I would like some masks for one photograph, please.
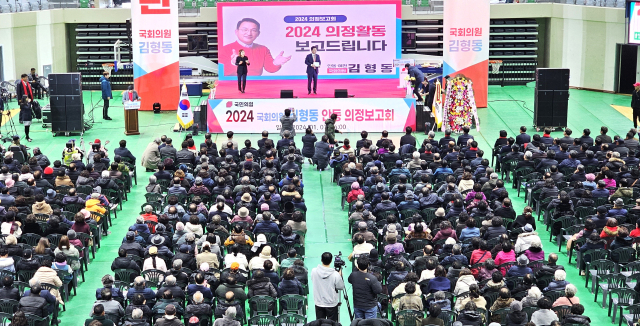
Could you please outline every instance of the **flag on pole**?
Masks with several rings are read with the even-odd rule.
[[[177,118],[182,128],[186,129],[192,126],[194,122],[193,119],[193,113],[191,109],[186,86],[186,84],[183,80],[183,85],[181,90],[181,94],[178,107],[177,114]]]

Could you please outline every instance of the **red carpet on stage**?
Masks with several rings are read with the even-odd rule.
[[[308,95],[306,78],[298,80],[271,80],[247,81],[246,90],[244,94],[238,91],[237,80],[228,81],[220,81],[216,89],[215,99],[259,99],[280,98],[280,90],[293,90],[294,97],[305,98],[334,98],[334,89],[348,89],[348,94],[358,98],[405,98],[405,89],[397,88],[399,81],[398,79],[354,79],[350,80],[338,79],[319,79],[317,87],[317,95],[312,94]]]

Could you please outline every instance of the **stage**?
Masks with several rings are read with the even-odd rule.
[[[308,95],[306,79],[268,80],[247,80],[246,90],[244,94],[238,91],[238,87],[237,80],[220,80],[216,88],[215,99],[275,99],[280,98],[280,90],[293,90],[294,97],[303,98],[334,98],[334,89],[347,89],[349,95],[355,98],[405,98],[405,89],[397,88],[400,81],[396,78],[394,79],[319,79],[317,86],[317,94],[313,94]]]

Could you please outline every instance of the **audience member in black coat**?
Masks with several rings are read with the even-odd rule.
[[[136,261],[129,257],[127,257],[127,253],[125,249],[121,247],[118,251],[119,258],[118,256],[114,261],[113,261],[111,266],[111,270],[114,271],[117,269],[132,269],[138,271],[136,272],[140,272],[141,266],[139,266],[136,262]]]
[[[2,288],[0,288],[0,299],[5,300],[9,299],[19,301],[20,299],[20,294],[18,289],[13,287],[13,282],[14,282],[13,278],[9,276],[6,276],[2,278]]]
[[[20,261],[16,263],[16,267],[17,271],[35,271],[40,268],[40,262],[32,257],[32,250],[27,248],[24,252]]]

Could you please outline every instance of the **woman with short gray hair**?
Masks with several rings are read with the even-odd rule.
[[[579,304],[580,302],[579,298],[577,296],[576,298],[577,289],[575,285],[571,284],[567,284],[565,288],[565,296],[561,297],[560,297],[553,303],[553,307],[562,306],[571,306],[575,304]]]

